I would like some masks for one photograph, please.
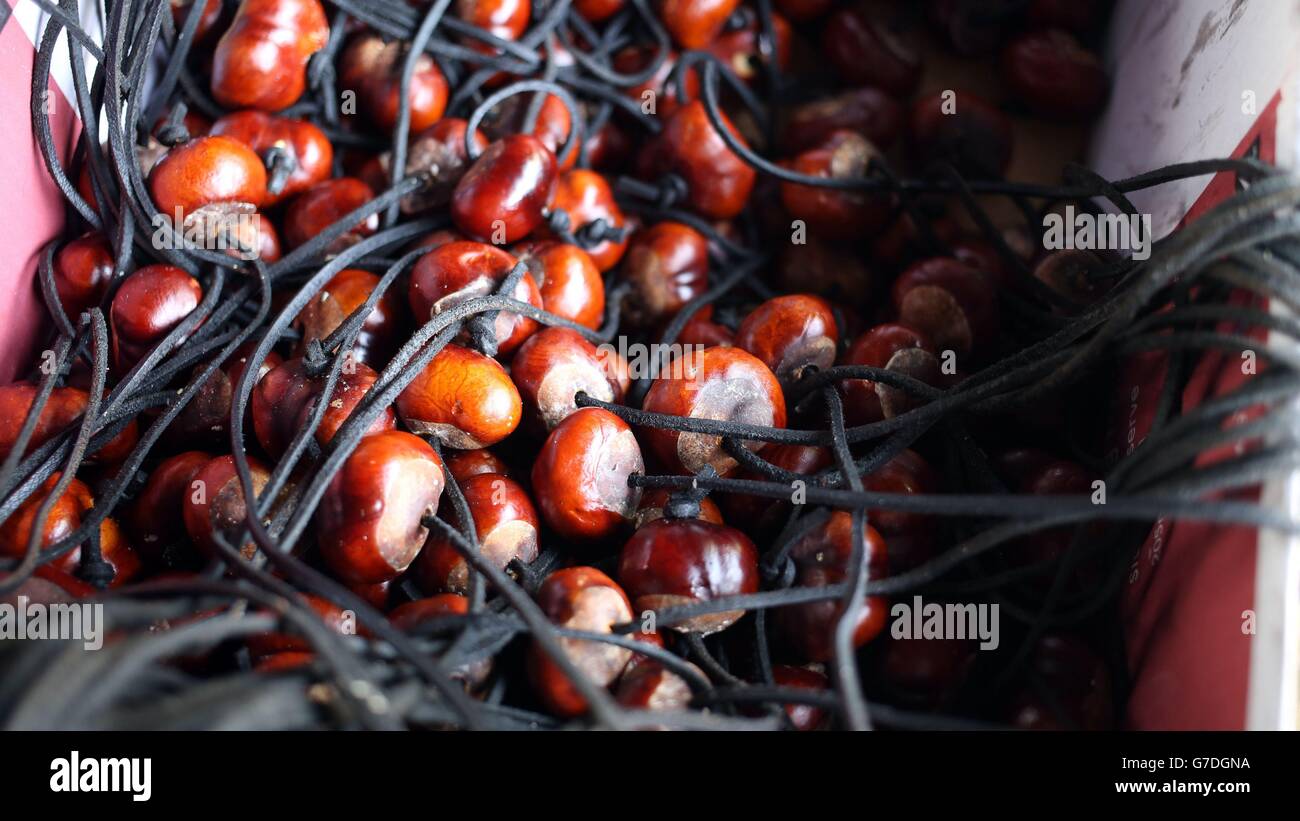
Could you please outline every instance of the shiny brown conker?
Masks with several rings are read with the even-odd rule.
[[[757,550],[749,539],[737,529],[696,519],[659,518],[639,528],[625,545],[620,556],[619,578],[637,610],[655,610],[757,592],[759,581]],[[670,627],[681,632],[698,632],[706,635],[726,629],[744,614],[743,609],[695,616]]]
[[[533,466],[532,483],[536,501],[544,521],[563,537],[581,542],[593,542],[613,536],[634,517],[640,497],[640,488],[628,486],[628,476],[645,471],[640,447],[629,426],[614,414],[599,408],[582,408],[569,415],[549,433]]]
[[[364,437],[328,485],[316,514],[316,533],[322,556],[332,571],[350,583],[373,584],[397,578],[415,560],[429,534],[422,518],[436,513],[445,483],[444,465],[431,446],[418,437],[403,431],[389,430]]]
[[[522,416],[522,403],[518,392],[506,371],[497,361],[473,350],[449,343],[397,397],[396,405],[407,427],[420,434],[437,436],[446,446],[461,449],[483,448],[499,442],[515,430]]]
[[[779,381],[769,368],[754,356],[740,349],[715,347],[688,353],[672,361],[655,381],[645,398],[643,409],[649,412],[763,426],[784,427],[786,420],[785,401]],[[707,464],[724,477],[736,469],[737,461],[724,451],[721,435],[676,431],[663,428],[648,428],[645,439],[662,463],[674,472],[694,474]],[[756,451],[762,443],[745,441],[746,447]]]
[[[466,479],[460,486],[473,519],[479,550],[486,560],[503,570],[514,560],[530,565],[537,557],[539,548],[539,521],[531,500],[519,484],[500,474],[479,474]],[[416,561],[415,573],[423,590],[433,592],[468,593],[470,568],[462,555],[442,533],[433,532]]]

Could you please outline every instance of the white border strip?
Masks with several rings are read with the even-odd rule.
[[[1300,540],[1271,530],[1261,530],[1257,544],[1255,591],[1256,634],[1252,643],[1250,662],[1246,728],[1254,730],[1300,730]],[[1278,165],[1295,168],[1300,149],[1296,142],[1300,129],[1300,108],[1297,104],[1300,77],[1294,77],[1283,86],[1283,95],[1279,103],[1277,134]],[[1261,492],[1261,505],[1287,512],[1292,518],[1300,518],[1300,473],[1294,472],[1286,478],[1266,484]],[[1270,333],[1270,342],[1300,349],[1300,344],[1284,336]],[[1292,312],[1275,299],[1271,304],[1273,314],[1293,316]],[[1300,422],[1293,434],[1300,435]]]

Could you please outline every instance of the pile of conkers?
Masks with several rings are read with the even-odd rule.
[[[835,695],[849,686],[835,636],[849,606],[839,590],[858,577],[874,583],[925,565],[956,538],[940,517],[913,510],[869,509],[857,534],[851,512],[801,501],[802,486],[922,497],[991,480],[1010,493],[1086,494],[1093,476],[1062,453],[1061,416],[1002,414],[977,429],[919,429],[890,455],[849,478],[836,447],[861,460],[906,415],[1024,341],[1002,312],[1008,298],[1048,319],[1067,317],[1104,293],[1104,261],[1077,252],[1042,253],[1012,220],[989,232],[971,221],[949,176],[994,183],[1016,168],[1026,120],[1077,134],[1105,103],[1109,80],[1089,47],[1105,23],[1106,3],[783,0],[574,1],[456,0],[418,53],[410,48],[429,3],[334,4],[320,0],[171,0],[186,80],[142,111],[133,169],[109,168],[101,147],[83,145],[69,168],[74,204],[89,219],[47,259],[52,326],[85,335],[101,310],[110,349],[75,348],[64,371],[0,387],[0,458],[14,469],[77,435],[88,408],[103,400],[119,410],[69,483],[57,469],[24,486],[6,479],[0,555],[18,561],[100,521],[90,563],[81,546],[35,564],[70,597],[218,572],[269,584],[292,574],[264,572],[266,539],[295,533],[284,557],[328,578],[409,635],[513,608],[499,582],[518,584],[555,628],[561,659],[545,641],[524,638],[455,668],[465,692],[574,720],[595,712],[573,672],[625,710],[763,717],[799,730],[846,725]],[[977,658],[972,640],[891,640],[888,596],[871,593],[853,606],[848,665],[866,662],[870,696],[918,710],[959,709]],[[1048,635],[1030,665],[1068,697],[1045,701],[1029,684],[977,713],[1022,726],[1106,726],[1111,719],[1105,668],[1082,637]],[[312,644],[287,627],[184,662],[208,675],[251,665],[274,676],[314,671]],[[1073,533],[1064,527],[1017,539],[983,573],[1029,568],[1028,587],[1045,588]],[[115,234],[135,201],[206,251],[207,255]],[[989,453],[996,477],[950,475],[950,433]],[[328,628],[378,642],[373,630],[349,631],[346,602],[301,589]],[[743,704],[708,697],[712,686],[766,686],[774,695]],[[790,497],[700,489],[727,478],[789,489]],[[938,182],[904,197],[895,173]],[[695,486],[643,481],[654,474],[703,478]],[[866,434],[832,443],[836,423]],[[244,330],[224,361],[211,359]]]

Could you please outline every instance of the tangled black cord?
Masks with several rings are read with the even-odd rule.
[[[1293,399],[1300,388],[1299,322],[1265,305],[1300,309],[1299,182],[1249,159],[1179,164],[1114,183],[1072,167],[1060,187],[965,178],[949,167],[906,179],[878,162],[864,178],[829,179],[793,173],[745,145],[722,122],[723,98],[746,109],[770,143],[774,113],[716,57],[701,51],[680,55],[670,81],[686,101],[686,71],[697,72],[704,111],[723,140],[744,162],[777,181],[895,195],[930,250],[944,252],[919,204],[921,196],[948,195],[960,202],[1020,286],[1014,304],[1020,326],[1042,329],[1017,351],[943,390],[882,368],[837,367],[809,374],[788,393],[792,408],[824,410],[826,429],[782,429],[648,413],[635,407],[651,380],[641,380],[623,406],[580,395],[578,404],[606,408],[634,425],[714,435],[752,478],[633,476],[633,484],[676,491],[670,503],[680,513],[711,491],[789,500],[793,481],[807,481],[806,496],[762,557],[762,592],[659,610],[656,623],[667,627],[704,614],[743,609],[752,612],[751,659],[734,660],[721,643],[689,635],[677,652],[637,643],[632,622],[603,635],[551,625],[528,592],[557,559],[554,549],[510,575],[481,558],[470,509],[454,479],[447,476],[446,501],[455,524],[429,517],[470,566],[470,611],[404,634],[364,600],[304,561],[305,535],[327,485],[376,419],[444,346],[464,330],[491,354],[491,318],[504,309],[605,342],[618,334],[621,300],[613,287],[604,326],[596,332],[509,297],[515,282],[436,315],[405,342],[327,446],[314,444],[326,403],[315,406],[256,495],[242,429],[259,362],[295,333],[292,320],[336,273],[357,265],[383,272],[367,300],[324,340],[306,340],[312,367],[329,396],[372,308],[421,254],[401,250],[445,219],[398,220],[398,203],[425,183],[405,172],[410,116],[407,91],[419,56],[431,55],[455,88],[448,111],[474,125],[509,96],[532,95],[523,126],[529,128],[548,93],[568,108],[572,130],[559,152],[586,166],[586,139],[614,115],[653,134],[660,122],[623,93],[660,71],[670,40],[645,0],[633,0],[598,31],[561,0],[537,4],[534,23],[518,41],[506,41],[447,15],[447,0],[419,11],[398,0],[336,0],[329,42],[308,66],[309,92],[286,113],[311,120],[341,144],[391,149],[391,188],[271,265],[177,244],[157,249],[147,229],[157,212],[134,156],[163,110],[172,111],[155,138],[165,146],[184,141],[184,109],[221,116],[189,61],[203,4],[195,2],[177,27],[167,0],[123,0],[110,6],[100,46],[80,28],[78,0],[37,0],[52,16],[37,51],[31,107],[38,149],[75,216],[110,239],[118,272],[104,305],[126,274],[145,261],[178,265],[204,282],[202,303],[107,392],[107,331],[101,309],[67,317],[54,287],[52,242],[40,259],[39,282],[54,325],[53,359],[0,473],[0,524],[57,472],[62,474],[33,517],[35,535],[85,459],[147,409],[157,414],[77,530],[44,549],[34,534],[20,559],[1,562],[0,591],[13,592],[39,568],[81,547],[80,575],[102,589],[110,580],[98,544],[99,525],[133,494],[155,444],[206,382],[240,345],[254,345],[233,396],[230,433],[238,480],[250,504],[244,534],[216,540],[221,558],[194,579],[146,582],[104,594],[118,639],[86,659],[56,645],[31,643],[0,686],[0,714],[10,727],[396,727],[550,728],[555,719],[509,703],[511,685],[498,670],[481,700],[468,697],[452,671],[495,656],[520,635],[532,636],[591,705],[585,726],[774,729],[784,725],[780,704],[812,704],[833,712],[844,727],[986,727],[966,717],[911,712],[867,699],[850,635],[865,597],[926,590],[990,597],[1026,627],[1005,676],[1021,668],[1034,641],[1047,630],[1084,622],[1113,604],[1145,526],[1160,518],[1196,519],[1300,533],[1300,524],[1239,494],[1298,466]],[[1008,494],[965,429],[965,420],[1025,407],[1135,352],[1167,351],[1170,365],[1148,437],[1106,470],[1107,501]],[[1075,306],[1037,280],[996,229],[977,196],[1004,196],[1017,206],[1035,235],[1046,210],[1063,201],[1135,214],[1127,194],[1174,180],[1233,171],[1247,188],[1156,246],[1148,262],[1115,263],[1102,275],[1116,285],[1094,306]],[[617,180],[621,206],[649,220],[679,220],[705,233],[719,281],[679,313],[657,340],[673,344],[691,317],[707,305],[723,310],[774,295],[759,273],[770,263],[753,216],[745,214],[739,241],[680,207],[688,193],[681,178]],[[401,67],[398,122],[389,142],[341,129],[333,65],[349,19],[411,44]],[[560,641],[577,638],[617,644],[656,659],[689,683],[700,711],[646,714],[627,710],[576,672]],[[820,600],[840,602],[829,693],[773,685],[766,611]],[[863,525],[881,509],[951,518],[953,546],[918,566],[885,578],[867,577]],[[166,662],[274,628],[302,634],[319,659],[309,667],[272,676],[249,671],[247,657],[229,674],[199,681]],[[939,437],[975,493],[899,494],[867,491],[861,479],[925,436]],[[82,135],[73,156],[87,170],[95,205],[85,200],[59,161],[44,99],[56,42],[67,31]],[[825,522],[830,508],[851,511],[854,537],[847,579],[824,587],[796,587],[789,553],[798,540]],[[1178,402],[1196,356],[1256,353],[1263,372],[1232,392],[1183,411]],[[76,426],[28,452],[38,417],[73,360],[91,368],[90,402]],[[916,407],[884,421],[847,427],[835,383],[864,377],[911,394]],[[1109,526],[1100,539],[1078,528],[1060,559],[1001,570],[981,563],[1012,539],[1083,522]],[[748,441],[824,446],[834,466],[808,478],[785,471],[743,446]],[[766,100],[780,100],[789,86],[776,63],[770,2],[755,8]],[[322,627],[300,592],[353,611],[368,637],[338,635]],[[1114,568],[1097,591],[1067,590],[1071,569],[1103,553]],[[555,233],[585,244],[622,236],[604,221],[577,226],[552,213]],[[382,218],[382,229],[329,258],[326,248],[370,215]],[[628,44],[648,47],[650,62],[630,75],[613,70],[611,57]],[[169,57],[147,102],[143,82],[160,43]],[[1199,455],[1233,444],[1234,454],[1203,466]],[[502,72],[525,78],[491,93],[484,90]],[[1025,596],[1025,581],[1050,578],[1045,595]],[[250,539],[260,551],[248,562],[232,547]],[[272,289],[294,293],[273,313]],[[572,55],[572,65],[557,66],[556,44]],[[99,62],[87,85],[85,53]],[[1248,423],[1227,423],[1249,409]]]

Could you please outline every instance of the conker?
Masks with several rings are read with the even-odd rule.
[[[469,237],[455,229],[448,228],[435,230],[411,243],[408,249],[413,250],[424,248],[432,250],[452,242],[470,241]]]
[[[313,436],[320,445],[328,444],[378,378],[378,373],[360,362],[352,364],[351,373],[340,372],[332,394],[322,398],[328,374],[311,375],[304,359],[296,358],[287,361],[266,373],[254,387],[250,404],[254,429],[258,441],[269,454],[277,457],[283,454],[311,416],[316,403],[323,400],[328,405]],[[385,408],[368,429],[367,433],[377,433],[393,428],[395,424],[392,408]]]
[[[380,612],[385,612],[389,610],[390,599],[396,592],[395,579],[376,583],[353,583],[347,585],[351,591]]]
[[[640,497],[640,488],[628,487],[628,476],[645,471],[639,444],[628,425],[612,413],[599,408],[582,408],[569,415],[552,430],[543,445],[532,469],[532,486],[542,517],[551,528],[565,538],[583,542],[597,541],[613,535],[634,517]]]
[[[261,205],[269,206],[279,203],[329,178],[332,170],[333,147],[328,138],[318,127],[308,121],[272,116],[260,111],[248,110],[229,114],[214,122],[211,135],[227,136],[239,140],[264,159],[273,148],[283,152],[291,168],[280,190],[274,193],[268,191]]]
[[[763,303],[746,317],[736,332],[735,345],[756,357],[772,371],[786,390],[794,385],[811,369],[825,369],[834,363],[839,336],[838,327],[830,304],[819,297],[807,294],[792,294],[773,298]]]
[[[662,634],[656,631],[639,631],[630,634],[630,638],[640,643],[660,649],[666,649],[666,643]],[[629,675],[637,666],[652,660],[648,655],[636,649],[624,670],[623,676]]]
[[[452,593],[445,593],[411,601],[394,608],[389,614],[389,619],[394,626],[406,632],[417,632],[426,624],[438,619],[469,614],[469,600],[464,596]],[[448,671],[452,678],[463,682],[468,689],[477,688],[485,682],[492,671],[493,658],[484,656]]]
[[[562,627],[590,632],[609,633],[614,625],[630,621],[634,613],[626,595],[616,583],[601,571],[591,567],[573,567],[555,571],[543,582],[537,593],[538,604],[551,621]],[[583,715],[587,708],[585,700],[554,661],[534,643],[529,649],[528,672],[537,696],[550,711],[564,717]],[[616,645],[579,639],[559,638],[567,658],[584,675],[599,687],[607,687],[619,677],[632,655],[631,651]]]
[[[473,476],[484,474],[498,474],[509,477],[512,473],[506,463],[490,450],[482,448],[466,450],[451,450],[443,456],[447,470],[457,483],[462,484]]]
[[[648,523],[665,517],[665,509],[670,501],[671,491],[663,488],[658,488],[645,491],[642,495],[640,503],[635,515],[634,526],[639,529]],[[724,524],[723,517],[716,503],[706,497],[699,500],[698,505],[699,509],[697,518],[710,523],[720,525]]]
[[[409,432],[389,430],[364,437],[329,483],[316,514],[317,538],[322,556],[332,571],[350,583],[373,584],[397,578],[414,561],[429,534],[421,518],[436,513],[445,482],[444,465],[431,446]]]
[[[659,518],[640,527],[624,546],[620,557],[619,578],[638,611],[655,610],[757,592],[759,582],[757,549],[749,539],[737,529],[696,519]],[[674,630],[711,634],[727,628],[745,613],[739,610],[697,616],[671,626]]]
[[[902,108],[894,98],[876,88],[867,86],[845,91],[833,96],[800,105],[792,109],[783,131],[783,145],[788,152],[802,152],[823,144],[833,133],[846,130],[858,133],[872,144],[886,151],[897,139],[902,128],[903,114]]]
[[[842,306],[864,304],[873,292],[873,283],[879,279],[862,258],[861,253],[846,245],[826,240],[811,232],[803,244],[787,244],[782,247],[776,262],[777,283],[786,291],[813,292]]]
[[[498,243],[511,243],[522,239],[542,223],[544,210],[552,198],[557,176],[556,158],[542,142],[531,135],[515,134],[496,141],[480,154],[457,184],[451,200],[451,214],[456,226],[470,235]]]
[[[704,293],[708,285],[708,242],[700,232],[682,223],[667,221],[657,223],[633,235],[620,271],[621,278],[632,286],[624,305],[624,316],[638,326],[650,326],[670,319],[688,302]]]
[[[620,170],[625,166],[634,150],[634,144],[626,129],[610,118],[592,134],[587,136],[584,144],[589,166],[594,169],[603,173],[612,173]]]
[[[454,8],[457,17],[466,22],[486,30],[490,34],[505,40],[517,40],[527,28],[531,12],[531,0],[456,0]]]
[[[690,686],[686,680],[657,661],[648,658],[624,673],[619,681],[615,698],[622,706],[634,709],[658,711],[685,710],[690,706],[693,696]],[[703,671],[695,668],[703,678]]]
[[[1057,458],[1042,451],[1025,449],[1002,452],[995,457],[995,464],[1001,474],[1007,478],[1012,489],[1020,493],[1041,496],[1056,496],[1061,495],[1087,497],[1093,493],[1094,475],[1077,462]],[[1037,531],[1014,541],[1009,547],[1008,554],[1015,563],[1025,565],[1058,559],[1068,551],[1075,529],[1069,526],[1062,526]],[[1085,565],[1081,570],[1087,572],[1091,569]]]
[[[387,41],[375,34],[363,34],[354,38],[340,58],[339,69],[339,86],[354,91],[362,108],[372,124],[387,135],[396,127],[401,100],[401,82],[410,44],[399,40]],[[441,118],[446,107],[449,88],[445,77],[432,56],[424,52],[418,56],[408,89],[409,133],[415,133],[431,126]]]
[[[309,663],[315,657],[309,639],[295,633],[269,632],[248,637],[246,644],[260,671],[289,669]],[[329,631],[345,636],[354,635],[359,631],[353,616],[327,600],[311,595],[303,595],[304,600]],[[277,663],[269,663],[274,658]]]
[[[727,347],[734,345],[734,333],[731,328],[714,320],[714,305],[703,306],[692,315],[683,326],[677,337],[677,343],[683,345],[710,347],[718,346]]]
[[[84,414],[89,402],[89,392],[76,387],[55,387],[39,414],[26,448],[28,454],[77,423]],[[0,417],[6,423],[0,426],[0,462],[8,457],[39,390],[35,384],[18,383],[0,387]],[[114,465],[127,457],[138,441],[138,426],[133,420],[117,435],[91,456],[91,461]]]
[[[405,631],[409,631],[418,627],[429,620],[438,617],[464,615],[469,612],[469,601],[465,596],[453,593],[444,593],[408,602],[395,608],[388,614],[390,622],[395,626]]]
[[[779,530],[790,511],[791,501],[771,499],[745,494],[726,494],[722,498],[728,518],[747,532],[754,535],[771,532],[773,528]],[[767,443],[759,451],[760,456],[771,465],[786,471],[804,476],[810,476],[830,466],[834,460],[828,448],[806,445]],[[746,470],[740,472],[736,478],[751,480],[768,480],[764,475]]]
[[[518,392],[506,371],[496,360],[470,349],[449,343],[397,397],[396,406],[408,428],[423,435],[433,435],[449,447],[463,449],[487,447],[505,438],[518,426],[522,413],[522,403]]]
[[[423,322],[470,299],[494,293],[518,262],[512,255],[494,246],[478,242],[451,242],[435,248],[420,258],[411,272],[409,295],[411,308],[418,322]],[[494,327],[498,354],[509,355],[537,330],[539,324],[530,317],[502,310],[497,314]],[[524,272],[510,296],[539,308],[543,307],[542,296],[531,273]],[[458,339],[463,343],[469,341],[469,334],[467,330]]]
[[[455,186],[468,169],[470,162],[465,147],[465,136],[468,124],[463,118],[442,118],[412,139],[407,154],[407,175],[424,174],[428,180],[426,187],[402,198],[401,203],[402,212],[411,214],[445,206],[450,202]],[[477,128],[472,140],[476,151],[482,152],[488,145],[487,139]],[[383,154],[378,161],[386,183],[391,165],[389,154]]]
[[[311,56],[325,46],[329,36],[329,26],[323,6],[318,0],[242,0],[230,27],[219,41],[213,54],[211,88],[214,97],[221,105],[232,109],[251,108],[272,112],[281,110],[298,101],[306,87],[306,67]]]
[[[671,172],[677,174],[686,182],[689,206],[705,217],[721,220],[730,219],[738,215],[746,205],[756,179],[756,171],[734,153],[714,128],[701,100],[693,100],[677,110],[668,120],[661,134],[648,146],[642,157],[642,175],[653,179]],[[741,145],[745,142],[725,114],[719,111],[721,121]]]
[[[92,231],[82,235],[63,246],[53,258],[53,278],[60,303],[69,320],[75,324],[82,312],[99,305],[103,299],[114,272],[114,261],[111,248],[102,233]]]
[[[1049,119],[1069,121],[1084,121],[1098,114],[1105,104],[1110,81],[1098,57],[1083,47],[1073,35],[1058,28],[1025,32],[1007,45],[1002,54],[1002,77],[1015,96],[1035,113]]]
[[[938,385],[942,378],[941,364],[930,342],[919,332],[905,325],[894,323],[885,323],[872,328],[857,338],[842,357],[842,364],[849,366],[867,366],[894,371],[932,385]],[[893,417],[922,404],[923,400],[901,389],[867,379],[844,379],[837,384],[843,397],[846,420],[853,425],[862,425]]]
[[[960,56],[984,56],[996,50],[1004,38],[1009,25],[1027,4],[1019,0],[929,0],[927,7],[927,16],[949,46]]]
[[[681,328],[681,333],[677,335],[677,344],[710,348],[717,346],[730,347],[735,343],[735,333],[721,322],[714,322],[714,306],[704,305],[697,312],[693,313]]]
[[[545,329],[532,337],[520,348],[511,365],[511,376],[519,392],[525,408],[537,428],[551,430],[577,409],[575,395],[581,392],[605,402],[620,402],[630,384],[627,363],[618,353],[607,346],[598,348],[571,329],[559,327]]]
[[[288,206],[284,219],[284,238],[290,248],[297,248],[321,233],[344,216],[374,199],[374,191],[360,179],[349,177],[340,177],[316,184],[296,197]],[[371,214],[332,242],[325,250],[325,254],[335,254],[371,235],[379,228],[378,214]]]
[[[460,485],[473,518],[480,551],[486,559],[502,570],[515,560],[528,565],[537,558],[539,547],[538,529],[539,521],[529,496],[517,482],[498,474],[480,474],[468,478]],[[416,562],[415,571],[421,587],[427,592],[468,593],[470,570],[468,563],[448,538],[438,532],[430,536]]]
[[[924,334],[937,351],[952,350],[961,358],[968,356],[982,357],[994,343],[997,333],[998,307],[994,283],[988,275],[949,257],[933,257],[913,264],[900,275],[893,286],[893,302],[900,322]]]
[[[649,105],[651,113],[662,119],[668,119],[679,109],[682,101],[678,99],[676,80],[669,82],[679,56],[671,50],[661,61],[657,70],[641,84],[625,89],[624,94],[639,104]],[[630,45],[615,53],[611,66],[618,72],[629,75],[641,73],[655,57],[657,51],[653,46],[639,45]],[[683,78],[687,99],[696,99],[699,94],[699,75],[695,69],[686,70]]]
[[[844,511],[833,511],[826,523],[801,537],[790,550],[789,557],[795,566],[795,587],[822,587],[843,583],[849,578],[849,563],[852,552],[852,515]],[[844,609],[839,599],[785,606],[776,611],[775,620],[791,648],[808,662],[827,662],[833,657],[835,627]],[[887,600],[881,596],[866,596],[852,636],[853,646],[861,646],[881,633],[887,621]],[[863,561],[868,580],[882,579],[887,573],[885,541],[875,529],[867,525],[864,530],[865,554]]]
[[[173,229],[180,232],[186,220],[200,214],[200,209],[219,207],[249,214],[267,200],[267,175],[262,159],[244,142],[232,136],[217,135],[198,137],[173,148],[153,167],[148,176],[150,194],[162,215],[173,222]]]
[[[293,324],[301,330],[303,343],[299,347],[298,354],[305,354],[305,344],[312,339],[323,340],[336,330],[356,310],[367,300],[380,280],[379,276],[368,271],[350,268],[339,271],[303,308]],[[382,368],[403,340],[405,308],[391,287],[379,299],[366,318],[351,350],[357,361],[373,368]]]
[[[906,98],[914,91],[921,77],[922,67],[919,44],[906,4],[887,4],[883,7],[864,8],[851,6],[842,8],[830,16],[823,30],[822,49],[825,56],[844,80],[852,85],[873,85],[899,98]]]
[[[521,95],[510,96],[485,117],[483,127],[489,138],[496,139],[519,133],[526,133],[540,140],[557,159],[559,172],[566,171],[574,166],[578,157],[577,147],[570,151],[564,161],[559,159],[562,148],[569,137],[572,127],[572,119],[568,108],[560,98],[552,94],[545,94],[532,128],[528,132],[524,130],[526,115],[532,103],[533,95]]]
[[[649,412],[772,427],[784,427],[786,420],[785,400],[778,379],[761,360],[738,348],[715,347],[688,353],[672,361],[655,381],[645,398],[644,409]],[[649,445],[663,464],[675,472],[693,474],[709,464],[722,476],[730,475],[738,464],[723,448],[721,436],[701,433],[680,432],[662,428],[650,428],[645,432]],[[758,442],[745,442],[746,447],[756,451],[762,444]]]
[[[298,670],[313,664],[316,657],[315,653],[308,651],[285,651],[259,657],[253,664],[253,669],[260,673],[274,673]]]
[[[739,0],[661,0],[659,4],[660,19],[678,46],[684,49],[701,49],[708,45],[722,30],[728,19],[739,5]]]
[[[888,546],[889,565],[892,572],[899,573],[920,565],[932,556],[936,529],[930,516],[916,512],[885,509],[868,510],[868,517],[873,526],[884,538]],[[879,468],[863,477],[864,487],[868,492],[902,494],[931,494],[939,491],[939,477],[926,460],[914,451],[909,449],[900,452]]]
[[[1009,119],[994,105],[973,93],[962,90],[955,103],[955,109],[949,110],[950,102],[941,94],[924,95],[915,101],[909,115],[909,141],[907,145],[910,163],[922,173],[939,163],[951,165],[964,175],[978,179],[995,179],[1004,176],[1011,158],[1013,146],[1013,130]]]
[[[787,665],[774,665],[772,669],[773,682],[776,686],[822,691],[826,691],[830,685],[827,677],[821,673],[807,668]],[[787,717],[795,730],[804,732],[818,730],[825,727],[828,717],[824,709],[810,704],[788,703],[783,706]]]
[[[573,5],[575,10],[586,19],[591,22],[600,22],[612,16],[622,9],[624,5],[624,0],[575,0]]]
[[[126,521],[140,554],[152,564],[168,565],[188,563],[188,538],[183,515],[185,500],[191,495],[191,483],[200,470],[213,458],[211,454],[201,451],[187,451],[171,457],[158,464],[132,506]]]
[[[611,186],[601,174],[587,169],[573,169],[560,175],[550,205],[551,210],[564,210],[569,218],[570,230],[577,233],[586,225],[601,219],[611,229],[622,229],[628,221],[615,200]],[[592,261],[600,272],[607,271],[621,260],[627,248],[627,238],[615,241],[611,238],[605,238],[586,249]]]
[[[138,269],[124,280],[114,296],[109,313],[109,320],[114,365],[119,374],[125,374],[164,337],[187,317],[200,303],[203,293],[200,283],[182,269],[160,263]]]
[[[605,288],[601,273],[588,253],[576,245],[545,240],[525,242],[511,249],[518,259],[526,263],[539,288],[544,310],[593,329],[598,329],[604,320],[605,304]]]
[[[1075,313],[1099,300],[1106,292],[1106,281],[1097,276],[1108,271],[1110,266],[1101,255],[1091,250],[1075,249],[1065,249],[1049,253],[1039,260],[1033,269],[1032,275],[1053,291],[1065,298],[1070,307],[1055,306],[1060,312]]]
[[[781,185],[781,200],[792,217],[804,221],[812,232],[827,238],[837,240],[853,239],[877,231],[887,223],[892,210],[891,197],[883,193],[857,192],[783,181]],[[809,176],[833,180],[866,179],[873,159],[880,155],[878,149],[858,133],[851,131],[835,131],[821,144],[798,155],[790,164],[793,171]]]
[[[258,344],[250,340],[235,350],[223,366],[214,372],[199,388],[195,395],[167,429],[166,440],[170,446],[183,448],[204,447],[215,449],[227,449],[230,443],[229,432],[234,393],[249,362],[249,358]],[[270,350],[264,360],[258,364],[254,386],[270,371],[282,364],[283,360],[276,352]],[[245,429],[252,430],[254,425],[250,403],[245,412]]]
[[[213,534],[220,534],[229,541],[245,528],[248,509],[232,456],[226,455],[211,459],[192,476],[183,504],[183,518],[186,530],[199,548],[210,557],[220,557]],[[254,492],[260,494],[270,478],[270,471],[258,461],[250,457],[248,461]],[[251,559],[258,549],[252,539],[236,548],[245,559]]]
[[[48,511],[37,550],[44,550],[75,532],[95,504],[88,486],[74,478]],[[18,507],[0,527],[0,555],[15,558],[25,555],[37,514],[62,475],[57,472],[51,475],[40,488]],[[105,517],[100,526],[100,554],[115,572],[109,587],[120,586],[138,574],[141,567],[140,558],[127,542],[114,519]],[[77,547],[49,565],[55,570],[73,575],[79,567],[81,548]]]
[[[43,549],[71,535],[81,524],[81,519],[94,507],[94,499],[89,488],[83,481],[73,478],[60,496],[52,505],[45,521],[38,548]],[[31,535],[37,512],[57,484],[61,474],[54,473],[25,501],[0,526],[0,554],[12,557],[21,557],[25,552]],[[75,563],[69,563],[66,556],[60,563],[60,569],[70,572],[75,569]]]
[[[752,85],[761,75],[764,58],[760,47],[761,23],[757,15],[749,15],[745,24],[737,28],[727,28],[709,44],[708,50],[733,72],[736,77]],[[790,64],[792,33],[790,25],[781,14],[773,12],[771,16],[772,30],[771,59],[782,71]]]

